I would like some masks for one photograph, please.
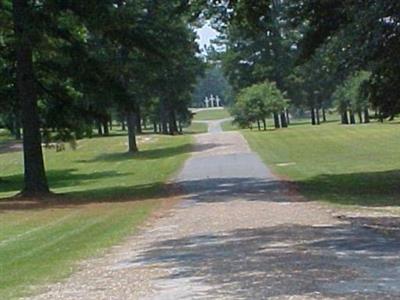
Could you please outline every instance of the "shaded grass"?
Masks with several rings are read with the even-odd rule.
[[[320,126],[300,125],[283,130],[260,132],[243,131],[250,145],[277,174],[287,177],[297,183],[301,193],[314,200],[321,200],[339,204],[374,206],[400,205],[400,184],[400,162],[398,155],[400,148],[400,133],[398,125],[376,123],[367,125],[345,126],[334,123],[329,123]]]
[[[132,156],[126,153],[126,137],[115,136],[80,141],[77,151],[68,150],[59,154],[52,150],[45,151],[49,182],[53,191],[64,194],[62,201],[47,205],[15,208],[17,202],[9,207],[0,205],[0,299],[11,299],[37,291],[38,285],[57,280],[70,274],[76,261],[101,252],[106,248],[118,242],[126,235],[132,233],[135,229],[155,208],[159,207],[163,200],[157,199],[163,195],[163,184],[173,173],[177,171],[187,157],[190,150],[191,136],[151,136],[152,140],[140,144],[141,152]],[[0,154],[0,165],[2,180],[0,184],[0,195],[4,197],[12,195],[21,188],[22,180],[21,153]]]
[[[13,140],[13,138],[10,134],[6,129],[0,129],[0,144],[6,142]]]
[[[230,116],[229,112],[225,109],[211,109],[207,110],[203,110],[196,112],[195,117],[194,115],[194,120],[200,121],[209,120],[216,120],[223,119],[231,117]]]
[[[134,191],[134,186],[164,181],[166,177],[176,170],[178,164],[184,160],[190,150],[190,136],[178,136],[174,137],[149,135],[150,141],[139,145],[141,151],[137,154],[127,154],[126,149],[127,137],[120,136],[96,138],[79,141],[77,151],[68,150],[64,152],[57,152],[53,149],[45,150],[46,166],[50,186],[54,192],[92,198],[119,197],[126,193],[131,197],[136,196],[129,192],[130,187]],[[0,185],[0,198],[15,195],[22,187],[23,177],[22,172],[23,166],[21,153],[5,153],[0,155],[0,167],[2,171]],[[104,193],[106,188],[110,188],[110,192]],[[119,193],[122,188],[123,193]]]

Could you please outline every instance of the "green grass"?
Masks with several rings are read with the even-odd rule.
[[[400,205],[400,161],[398,157],[400,149],[400,132],[398,124],[376,124],[348,126],[343,126],[336,123],[329,123],[320,126],[298,125],[287,129],[263,132],[251,131],[247,130],[243,132],[250,145],[275,172],[296,182],[301,192],[311,199],[326,201],[339,204],[374,206]]]
[[[147,196],[159,187],[168,175],[175,171],[178,163],[184,160],[190,148],[190,136],[176,136],[176,137],[144,135],[143,140],[149,137],[150,141],[139,145],[141,152],[132,156],[126,152],[127,137],[117,136],[105,138],[96,138],[79,141],[77,151],[71,151],[67,145],[67,151],[58,153],[53,149],[45,151],[46,165],[49,183],[54,192],[66,194],[70,197],[99,198],[119,197],[137,195]],[[23,180],[22,171],[23,165],[20,153],[7,153],[0,155],[0,167],[2,171],[0,185],[0,198],[14,195],[21,189]]]
[[[38,285],[57,280],[70,274],[76,261],[98,253],[119,241],[126,235],[132,232],[163,200],[158,199],[162,194],[163,183],[182,165],[190,149],[191,136],[168,137],[164,136],[143,136],[153,139],[140,143],[141,153],[134,155],[126,154],[126,137],[117,136],[106,138],[97,138],[80,141],[77,151],[68,150],[57,154],[53,149],[45,152],[49,181],[53,191],[65,194],[60,205],[55,204],[31,207],[8,202],[12,207],[1,206],[7,202],[0,202],[0,299],[10,299],[35,292]],[[0,184],[0,195],[4,197],[12,195],[21,188],[22,178],[21,153],[0,154],[0,165],[2,180]]]
[[[194,134],[205,133],[208,131],[208,127],[207,124],[203,123],[198,123],[192,122],[192,124],[188,127],[184,129],[184,133],[189,134]]]
[[[223,131],[233,131],[240,130],[240,128],[230,120],[226,120],[228,121],[224,121],[221,125]]]
[[[3,129],[0,129],[0,144],[4,142],[5,142],[9,141],[13,139],[12,137],[7,130]]]
[[[199,121],[210,120],[216,120],[223,119],[231,117],[230,116],[229,112],[225,109],[208,109],[210,110],[205,110],[199,111],[195,114],[194,119],[195,120]]]

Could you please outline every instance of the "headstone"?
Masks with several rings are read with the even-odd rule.
[[[215,104],[214,101],[215,100],[214,95],[211,95],[210,97],[210,101],[211,107],[214,107]]]
[[[219,107],[220,107],[220,100],[219,96],[216,96],[216,106]]]
[[[205,100],[204,100],[206,108],[210,107],[209,106],[209,98],[207,97],[205,97]]]

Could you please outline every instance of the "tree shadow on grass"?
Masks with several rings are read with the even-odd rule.
[[[167,287],[177,288],[184,283],[190,287],[187,291],[194,291],[195,295],[188,295],[196,298],[196,286],[206,285],[209,298],[267,299],[274,297],[287,299],[291,296],[299,296],[316,293],[323,298],[347,296],[356,299],[381,299],[382,295],[400,295],[400,273],[399,262],[400,240],[385,238],[380,234],[362,227],[355,227],[345,223],[334,225],[326,225],[317,227],[298,224],[283,224],[278,226],[247,229],[240,228],[229,232],[192,235],[157,240],[141,253],[130,260],[120,262],[122,267],[149,266],[162,266],[169,270],[166,275],[160,275],[159,280]]]
[[[349,174],[323,174],[303,181],[299,181],[298,184],[301,192],[312,199],[321,200],[325,200],[333,203],[349,205],[374,206],[400,206],[400,170],[390,170],[388,171],[351,173]]]
[[[194,147],[189,143],[173,147],[161,148],[145,150],[142,150],[137,153],[130,153],[126,152],[112,153],[103,154],[99,155],[92,159],[88,160],[80,160],[76,162],[83,163],[95,163],[100,161],[111,162],[116,162],[126,160],[149,160],[166,158],[184,154],[206,151],[218,147],[222,147],[227,146],[223,144],[209,143]]]
[[[62,170],[51,170],[47,171],[47,175],[50,187],[55,189],[81,185],[84,185],[85,182],[90,181],[96,180],[104,178],[121,177],[128,175],[128,173],[122,173],[115,171],[109,171],[86,173],[79,172],[77,169],[64,169]],[[23,174],[17,174],[19,175],[3,176],[0,181],[0,190],[3,192],[11,192],[21,190],[23,185]]]

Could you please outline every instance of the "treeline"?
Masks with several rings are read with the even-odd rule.
[[[368,123],[372,117],[382,121],[386,119],[392,120],[400,111],[400,82],[398,53],[400,53],[400,2],[395,0],[341,1],[327,0],[321,1],[261,0],[256,3],[252,1],[230,1],[226,11],[219,5],[219,10],[224,12],[217,17],[214,26],[222,33],[218,43],[225,45],[226,51],[220,55],[225,74],[233,88],[237,102],[241,102],[241,94],[243,90],[266,81],[275,82],[277,87],[289,101],[286,107],[292,112],[302,111],[308,114],[312,124],[317,125],[325,121],[327,110],[334,108],[341,116],[342,124]]]
[[[196,77],[202,72],[203,64],[199,57],[193,25],[199,13],[188,1],[173,0],[167,1],[136,0],[56,1],[2,0],[0,6],[0,119],[17,137],[23,139],[24,157],[24,183],[23,195],[32,196],[49,193],[42,152],[42,141],[54,138],[65,140],[90,136],[95,128],[99,134],[107,135],[112,125],[112,115],[127,128],[130,152],[138,151],[135,135],[141,131],[143,122],[151,123],[155,130],[167,134],[175,134],[179,132],[183,123],[189,122],[191,117],[188,107]]]

